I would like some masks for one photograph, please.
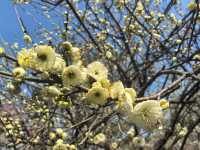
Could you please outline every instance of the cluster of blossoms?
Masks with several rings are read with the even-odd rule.
[[[25,69],[29,68],[48,74],[45,78],[50,78],[50,74],[54,74],[57,73],[58,77],[60,77],[62,81],[62,86],[50,86],[46,88],[46,94],[52,96],[59,97],[59,106],[68,106],[69,102],[60,101],[60,97],[64,94],[63,89],[70,89],[74,87],[83,86],[86,90],[84,98],[85,102],[89,104],[104,106],[111,101],[114,101],[116,105],[116,110],[121,114],[126,117],[128,121],[135,124],[139,127],[141,127],[147,130],[151,130],[157,128],[163,120],[163,116],[162,109],[165,109],[169,107],[169,103],[165,100],[158,101],[156,100],[150,100],[139,103],[136,103],[136,97],[137,95],[135,89],[131,88],[125,88],[121,81],[117,81],[112,83],[108,78],[108,70],[104,64],[99,61],[95,61],[89,64],[85,67],[82,63],[81,58],[81,54],[80,49],[76,47],[72,47],[71,43],[67,42],[62,42],[62,48],[64,48],[69,55],[71,59],[71,65],[66,65],[66,62],[60,54],[56,53],[54,48],[50,46],[46,45],[37,45],[32,48],[28,50],[24,49],[18,53],[18,62],[21,67],[18,67],[13,70],[13,76],[18,79],[22,79],[25,75]]]
[[[28,75],[28,69],[38,72],[37,76],[39,75],[43,79],[53,81],[55,75],[57,80],[55,83],[45,87],[42,92],[45,96],[53,98],[53,103],[60,107],[62,109],[68,108],[72,105],[70,101],[65,99],[65,92],[69,93],[71,89],[76,88],[84,90],[82,96],[83,103],[87,104],[91,106],[103,107],[110,104],[114,104],[113,110],[117,112],[130,123],[134,124],[140,128],[150,131],[160,126],[164,117],[162,110],[169,107],[168,101],[164,100],[149,100],[138,103],[136,100],[137,94],[134,88],[126,88],[121,81],[117,81],[113,82],[109,80],[109,72],[106,66],[101,61],[94,61],[85,66],[81,59],[81,51],[78,47],[73,47],[71,43],[67,42],[62,42],[61,47],[65,50],[65,54],[70,57],[65,59],[64,55],[58,54],[53,46],[43,45],[36,45],[29,49],[22,49],[17,56],[17,61],[19,66],[13,69],[12,74],[13,78],[17,81],[18,85],[26,79],[26,75]],[[53,146],[53,150],[63,150],[67,149],[72,150],[78,149],[75,145],[65,144],[66,138],[68,137],[67,132],[64,132],[62,128],[57,128],[49,133],[48,143]],[[131,131],[127,133],[131,138],[132,144],[136,147],[143,147],[145,142],[143,137],[135,136]],[[89,140],[96,145],[106,144],[107,138],[105,134],[99,133]],[[49,115],[49,108],[37,108],[37,105],[32,105],[29,110],[36,110],[36,112],[45,114],[41,121],[41,122],[45,123]],[[118,147],[118,143],[113,143],[109,146],[115,149]],[[41,138],[37,137],[32,142],[38,143]],[[106,53],[110,56],[113,54]]]
[[[72,145],[68,144],[64,144],[64,141],[67,137],[68,136],[66,132],[64,132],[61,128],[57,128],[54,132],[50,132],[49,135],[49,140],[50,138],[49,144],[53,143],[52,142],[54,143],[53,150],[77,150],[77,147],[75,145],[71,144]]]

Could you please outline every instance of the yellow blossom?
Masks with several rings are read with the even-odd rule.
[[[57,127],[56,132],[58,135],[62,135],[63,133],[63,129],[59,128],[58,129]]]
[[[49,138],[52,140],[56,138],[56,134],[54,132],[50,132],[49,134]]]
[[[0,47],[0,55],[2,55],[5,51],[3,47]]]
[[[56,144],[57,145],[53,146],[53,150],[68,150],[67,144],[60,143],[56,143]]]
[[[52,69],[54,65],[56,59],[56,55],[55,51],[51,46],[45,45],[38,45],[32,48],[32,49],[35,53],[33,60],[31,65],[32,65],[33,68],[41,71],[48,71]]]
[[[97,61],[93,62],[87,66],[88,75],[92,77],[93,78],[98,81],[99,80],[106,79],[108,75],[108,71],[106,67],[101,62]]]
[[[72,144],[68,146],[68,149],[71,150],[77,150],[77,147],[74,145]]]
[[[25,43],[28,43],[26,44],[31,43],[32,43],[32,39],[31,38],[28,34],[24,34],[24,38],[23,36]]]
[[[7,129],[13,129],[14,128],[12,124],[9,124],[4,127]]]
[[[169,108],[169,102],[167,100],[163,99],[161,99],[160,102],[160,106],[162,109],[166,109]]]
[[[130,128],[127,133],[128,137],[133,138],[135,136],[136,132],[134,128]]]
[[[106,103],[109,96],[109,94],[108,90],[102,87],[91,87],[93,88],[89,89],[88,93],[86,94],[86,98],[87,102],[93,104],[104,105]]]
[[[101,83],[102,87],[109,89],[111,85],[110,81],[107,79],[103,79],[99,81]]]
[[[200,60],[200,54],[196,54],[196,56],[195,54],[193,58],[199,60]]]
[[[59,101],[58,104],[59,107],[62,108],[66,108],[70,106],[70,103],[66,101]]]
[[[80,49],[76,47],[72,47],[71,52],[70,52],[73,63],[76,64],[78,62],[80,62],[78,61],[82,58],[81,57]]]
[[[134,137],[132,141],[134,145],[134,146],[139,147],[143,147],[145,143],[145,139],[142,137],[136,136],[138,137]]]
[[[34,62],[32,62],[35,54],[33,50],[29,50],[23,49],[17,54],[17,60],[20,66],[24,68],[28,68],[32,66],[30,65]]]
[[[71,52],[72,48],[72,44],[70,42],[66,41],[62,43],[61,44],[62,48],[68,52]]]
[[[115,82],[111,85],[110,90],[110,95],[112,99],[117,99],[119,95],[120,92],[123,91],[124,91],[124,87],[122,82],[120,81],[116,81],[118,82]]]
[[[111,146],[110,146],[112,150],[117,149],[118,145],[116,142],[111,143]]]
[[[13,77],[17,79],[22,79],[25,75],[26,72],[25,71],[22,67],[16,67],[18,68],[14,68],[12,72]]]
[[[59,73],[62,73],[63,70],[66,66],[65,60],[63,59],[62,58],[60,55],[56,55],[56,57],[55,62],[51,70],[49,71],[52,73],[57,73],[55,74]]]
[[[105,134],[101,133],[100,133],[96,135],[93,140],[94,144],[101,144],[105,143],[106,139],[106,138]]]
[[[188,130],[186,127],[184,127],[179,131],[178,136],[183,137],[187,134]]]
[[[62,92],[55,86],[51,86],[47,87],[47,93],[51,96],[58,96],[62,94]]]
[[[197,8],[197,4],[194,2],[190,2],[188,5],[188,9],[191,11],[196,9]]]
[[[63,144],[64,141],[62,139],[58,139],[56,142],[56,144]]]
[[[134,111],[128,114],[128,119],[129,121],[134,123],[139,127],[144,128],[146,130],[152,130],[159,127],[160,123],[162,122],[163,118],[162,107],[161,109],[159,101],[153,100],[149,100],[147,101],[141,102],[137,104],[136,105],[133,110]]]
[[[123,115],[127,115],[131,112],[133,111],[133,104],[131,96],[128,92],[122,91],[119,93],[117,104],[117,110]]]
[[[106,58],[110,59],[111,57],[112,59],[112,53],[109,51],[107,51],[106,54]]]
[[[133,106],[135,103],[136,97],[137,95],[135,89],[131,88],[125,88],[125,92],[129,93],[131,97],[132,101]]]
[[[62,75],[63,83],[65,87],[75,86],[80,84],[86,79],[86,75],[84,71],[81,70],[83,69],[76,65],[71,65],[65,68],[64,69]]]
[[[176,44],[179,44],[183,41],[181,39],[177,39],[176,42]]]
[[[144,9],[142,3],[140,1],[137,3],[136,12],[140,14],[142,13]]]

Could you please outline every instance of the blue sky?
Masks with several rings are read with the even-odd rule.
[[[0,0],[0,41],[2,38],[9,43],[19,42],[20,43],[22,42],[23,34],[21,30],[18,22],[17,19],[14,8],[11,2],[11,0]],[[29,29],[33,29],[34,27],[32,23],[32,20],[30,20],[30,16],[24,15],[23,14],[24,13],[20,13],[21,16],[22,14],[23,19],[23,20],[29,27]],[[186,6],[187,4],[190,0],[182,0],[183,4]],[[45,27],[46,26],[46,24],[48,29],[48,24],[45,23]],[[40,21],[42,21],[42,18],[39,18]],[[34,14],[38,16],[40,15],[36,14]],[[33,33],[34,31],[32,30],[31,32]]]
[[[0,5],[0,34],[0,38],[3,38],[10,43],[12,43],[16,41],[17,39],[21,38],[23,34],[22,33],[19,27],[19,24],[18,24],[14,9],[10,1],[11,0],[1,0]]]
[[[12,0],[0,0],[0,40],[4,39],[7,42],[11,44],[15,43],[13,42],[18,42],[19,44],[23,44],[23,33],[20,27],[20,25],[17,19],[15,9],[11,1]],[[51,30],[52,29],[52,25],[48,22],[50,21],[39,13],[41,11],[34,10],[33,7],[28,5],[24,7],[19,5],[17,6],[15,5],[26,27],[28,27],[28,29],[27,29],[31,36],[34,36],[38,30],[38,25],[37,27],[35,22],[34,24],[33,18],[27,13],[31,13],[34,17],[34,19],[37,19],[36,23],[41,23],[46,28]],[[59,19],[54,19],[54,21],[58,20]]]

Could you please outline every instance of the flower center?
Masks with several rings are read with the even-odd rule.
[[[14,76],[17,77],[20,75],[20,72],[15,72]]]
[[[150,114],[149,113],[148,109],[143,109],[142,112],[143,116],[146,117]]]
[[[94,74],[97,75],[100,73],[97,71],[95,71]]]
[[[68,77],[72,79],[75,78],[75,73],[73,72],[69,72],[68,75]]]
[[[42,61],[46,61],[47,59],[47,55],[45,54],[37,54],[37,57]]]
[[[101,93],[99,92],[95,92],[94,96],[95,94],[95,97],[100,97],[101,95]]]

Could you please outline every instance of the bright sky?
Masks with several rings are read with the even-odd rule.
[[[3,38],[10,43],[12,43],[21,37],[22,37],[23,34],[22,34],[18,24],[14,9],[10,1],[11,0],[1,0],[0,5],[0,38]]]
[[[0,40],[2,40],[2,38],[8,42],[9,43],[19,42],[19,44],[22,40],[23,34],[19,26],[19,24],[17,20],[14,8],[12,5],[11,0],[0,0]],[[30,29],[32,24],[31,25],[30,17],[26,16],[23,16],[23,21],[25,21],[27,26],[28,23]],[[183,3],[186,7],[187,5],[187,3],[191,0],[182,0]]]
[[[11,44],[15,43],[13,42],[18,42],[20,46],[22,43],[23,45],[23,33],[20,27],[15,11],[15,9],[11,1],[12,0],[0,0],[0,39],[2,42],[2,39],[7,42]],[[45,28],[51,29],[52,25],[50,24],[48,19],[43,17],[42,15],[37,12],[39,11],[34,10],[32,6],[26,5],[28,6],[23,6],[19,5],[18,4],[17,9],[19,13],[22,18],[25,25],[25,26],[29,28],[27,29],[31,36],[35,36],[33,35],[40,31],[38,29],[36,32],[36,23],[34,23],[32,16],[28,15],[28,13],[32,14],[33,15],[36,22],[39,23],[43,24]],[[27,11],[26,12],[26,13],[23,12]],[[23,8],[28,8],[26,9]]]

